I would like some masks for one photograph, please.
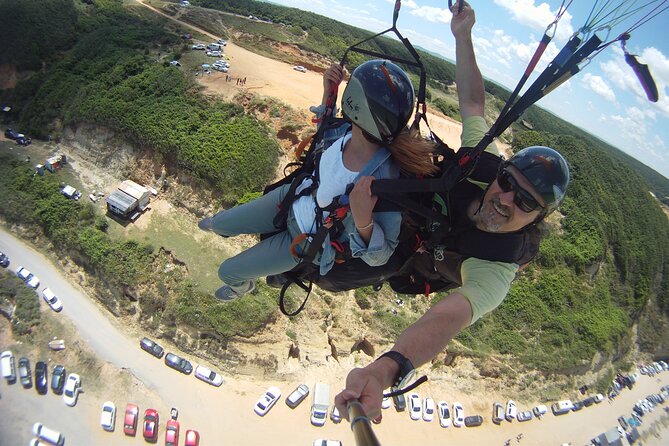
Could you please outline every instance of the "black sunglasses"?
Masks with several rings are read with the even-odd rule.
[[[517,181],[506,169],[502,169],[497,176],[497,181],[499,186],[503,192],[514,191],[514,203],[524,212],[529,213],[539,208],[544,208],[539,203],[532,195],[531,193],[521,187],[520,186]]]

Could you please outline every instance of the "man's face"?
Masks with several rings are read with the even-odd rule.
[[[513,186],[505,193],[497,178],[486,191],[481,208],[474,216],[474,222],[479,229],[489,232],[513,232],[519,230],[535,221],[540,215],[542,207],[538,207],[530,212],[526,212],[514,202],[514,198],[518,192]],[[543,198],[539,195],[529,181],[513,166],[509,165],[505,169],[511,176],[510,181],[514,180],[518,187],[533,197],[541,206],[545,205]]]

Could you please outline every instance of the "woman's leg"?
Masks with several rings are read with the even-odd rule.
[[[285,272],[291,270],[299,263],[299,259],[294,257],[290,251],[290,246],[293,240],[288,230],[282,232],[264,240],[239,254],[224,261],[219,268],[219,278],[227,284],[216,292],[216,298],[223,300],[230,300],[252,291],[255,287],[254,282],[256,278]]]
[[[278,206],[283,199],[290,185],[284,185],[257,199],[247,203],[220,212],[208,219],[203,220],[200,224],[200,228],[210,230],[220,235],[228,237],[243,234],[257,234],[270,233],[275,231],[279,228],[274,227],[273,220],[278,211]]]

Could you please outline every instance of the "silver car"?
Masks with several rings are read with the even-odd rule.
[[[309,390],[308,386],[304,384],[300,384],[294,391],[290,393],[286,399],[286,403],[289,407],[294,408],[298,406],[309,394]]]

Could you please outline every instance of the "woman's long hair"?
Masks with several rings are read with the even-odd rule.
[[[436,144],[426,140],[420,133],[419,129],[410,129],[400,133],[387,148],[392,155],[394,160],[401,169],[407,172],[418,175],[427,175],[438,171],[438,167],[433,164],[432,157]]]

